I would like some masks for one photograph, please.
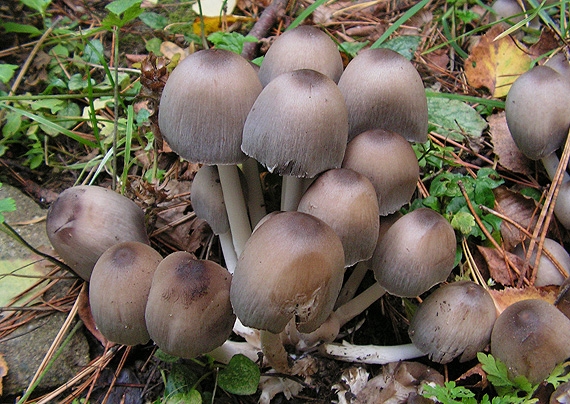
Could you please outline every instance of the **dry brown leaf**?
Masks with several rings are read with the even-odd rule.
[[[461,385],[464,386],[468,385],[472,388],[485,389],[488,385],[487,372],[483,371],[481,362],[477,364],[465,372],[455,380]],[[475,382],[473,381],[478,380]]]
[[[505,187],[499,187],[494,190],[494,194],[496,199],[496,210],[523,228],[532,231],[536,223],[538,214],[536,203],[532,198],[528,198],[518,193],[509,190]],[[523,241],[527,237],[524,233],[507,220],[503,220],[501,224],[501,234],[503,241],[504,248],[509,251],[512,251],[514,247]]]
[[[530,175],[532,171],[530,167],[531,161],[517,147],[508,128],[506,120],[505,111],[491,115],[488,120],[490,134],[494,152],[499,158],[499,163],[505,168],[514,172],[526,175]]]
[[[517,279],[517,275],[513,273],[507,264],[503,255],[497,249],[488,247],[477,246],[479,251],[485,259],[491,278],[502,285],[509,286],[513,285],[515,280]],[[506,252],[506,255],[516,268],[521,269],[524,262],[521,258],[511,253]]]
[[[497,98],[506,96],[511,85],[518,76],[529,69],[532,60],[522,43],[511,37],[507,36],[497,40],[493,40],[504,31],[500,25],[496,25],[482,36],[478,44],[471,49],[471,53],[465,62],[465,75],[470,85],[476,88],[480,88],[485,87]]]
[[[79,299],[78,308],[78,315],[81,320],[85,326],[98,341],[105,347],[108,342],[108,340],[101,334],[96,325],[92,316],[89,299],[88,292],[88,288],[83,288],[77,298]]]
[[[538,58],[545,54],[550,52],[555,49],[559,48],[559,41],[557,36],[552,30],[547,27],[542,30],[539,40],[529,48],[530,53],[533,58]]]
[[[2,396],[3,392],[2,382],[3,378],[7,375],[9,369],[7,364],[2,354],[0,352],[0,396]]]
[[[509,287],[502,290],[489,290],[490,293],[495,303],[498,314],[502,313],[502,311],[512,304],[522,300],[534,299],[538,299],[546,301],[549,303],[554,304],[558,291],[558,287],[554,286],[539,287],[529,286],[524,288],[515,288]]]

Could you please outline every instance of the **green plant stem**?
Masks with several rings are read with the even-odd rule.
[[[119,28],[116,26],[113,27],[114,49],[114,116],[113,139],[112,180],[112,189],[116,191],[117,183],[118,164],[117,161],[118,131],[119,109],[119,91],[118,84],[119,72],[118,68],[119,62]]]

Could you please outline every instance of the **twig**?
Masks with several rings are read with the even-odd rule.
[[[271,4],[264,10],[259,18],[248,34],[260,39],[264,38],[280,16],[287,6],[288,0],[273,0]],[[256,43],[245,43],[243,47],[242,54],[243,57],[249,60],[254,58],[260,43]]]

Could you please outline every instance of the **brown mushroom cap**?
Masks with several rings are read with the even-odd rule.
[[[192,254],[185,252],[175,252],[166,257],[158,266],[155,272],[148,298],[145,315],[149,335],[160,348],[170,354],[184,358],[192,358],[210,351],[221,345],[230,335],[235,319],[229,299],[231,276],[228,271],[214,262],[195,259]]]
[[[116,343],[128,345],[145,344],[150,338],[146,327],[145,316],[145,310],[154,272],[162,259],[161,255],[149,245],[138,242],[124,242],[111,247],[102,254],[94,267],[89,286],[89,300],[94,321],[101,333],[109,340]]]
[[[523,374],[532,384],[540,383],[548,376],[557,364],[570,357],[570,320],[553,305],[545,301],[536,299],[529,299],[516,302],[505,309],[496,320],[491,337],[491,352],[494,357],[502,361],[507,367],[512,378]]]
[[[463,362],[475,358],[477,352],[482,351],[489,343],[494,323],[497,315],[493,299],[484,288],[470,281],[458,281],[441,286],[427,297],[420,305],[416,311],[410,323],[409,334],[412,341],[419,350],[428,354],[431,360],[442,364],[447,363],[457,357]]]
[[[243,125],[249,111],[262,88],[256,72],[244,58],[232,52],[218,49],[208,49],[199,51],[185,58],[173,71],[167,81],[160,100],[159,125],[162,134],[172,149],[183,158],[190,161],[208,164],[235,164],[243,162],[246,157],[241,151],[242,133]]]
[[[421,77],[410,61],[396,52],[388,49],[377,48],[362,51],[348,64],[339,81],[338,86],[345,98],[349,117],[349,140],[367,130],[380,128],[397,132],[410,141],[427,142],[428,120],[427,100]]]
[[[238,261],[231,287],[231,299],[236,315],[244,325],[277,334],[283,331],[288,322],[295,316],[300,332],[310,332],[315,330],[331,313],[342,284],[344,271],[344,254],[341,241],[333,230],[321,220],[302,212],[288,211],[271,216],[254,231]]]
[[[517,147],[529,158],[535,160],[541,159],[549,155],[562,146],[567,136],[570,126],[570,82],[552,68],[545,66],[536,66],[517,78],[510,89],[506,99],[505,109],[508,128]]]
[[[349,169],[341,168],[326,171],[317,178],[306,191],[300,201],[298,211],[310,214],[324,221],[337,233],[343,245],[345,256],[345,266],[349,267],[360,261],[370,259],[375,248],[379,232],[379,213],[376,193],[373,186],[365,176]]]
[[[111,190],[96,186],[75,186],[63,191],[49,209],[46,221],[46,229],[48,237],[55,250],[63,260],[69,266],[84,280],[89,281],[94,265],[102,254],[109,248],[118,243],[126,241],[136,241],[149,244],[145,226],[144,212],[131,200]]]
[[[455,260],[456,242],[454,230],[444,217],[438,213],[428,208],[420,208],[404,215],[389,228],[378,244],[370,262],[377,281],[387,292],[393,295],[403,297],[413,297],[418,296],[436,284],[445,280],[451,272]]]
[[[348,144],[346,149],[342,167],[351,169],[362,174],[368,178],[374,186],[378,198],[379,212],[382,216],[393,213],[409,202],[416,189],[417,182],[419,178],[419,166],[416,155],[411,146],[404,138],[397,133],[380,129],[375,129],[364,132],[353,138]]]
[[[340,167],[346,146],[348,125],[346,108],[343,97],[335,83],[329,78],[321,73],[306,68],[281,74],[270,82],[263,90],[252,107],[244,126],[242,150],[265,166],[271,172],[298,177],[313,177],[328,169]]]
[[[270,81],[282,73],[302,69],[312,69],[325,75],[337,84],[343,71],[343,65],[341,56],[334,41],[326,34],[314,26],[303,25],[285,32],[274,41],[266,53],[258,74],[262,84],[266,86]]]

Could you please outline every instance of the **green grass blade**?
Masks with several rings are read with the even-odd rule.
[[[287,31],[292,29],[298,26],[307,18],[313,13],[315,9],[319,7],[321,5],[327,2],[329,0],[317,0],[303,11],[289,26],[286,30]]]
[[[129,105],[127,109],[127,120],[125,138],[125,143],[123,161],[122,182],[121,186],[123,195],[125,193],[129,170],[132,165],[131,152],[131,144],[133,135],[134,121],[134,110],[132,105]]]
[[[431,0],[422,0],[407,11],[390,27],[386,30],[382,36],[370,47],[373,48],[377,48],[381,46],[389,37],[391,35],[401,26],[425,7]]]
[[[500,100],[492,99],[488,99],[472,96],[450,93],[445,93],[435,92],[430,90],[426,90],[426,97],[437,97],[449,99],[457,100],[470,103],[479,104],[495,108],[501,109],[505,109],[505,102]]]
[[[59,132],[64,135],[70,138],[87,147],[93,148],[97,148],[99,146],[97,144],[86,139],[85,139],[69,130],[46,118],[32,113],[26,110],[9,105],[4,103],[0,103],[0,108],[6,108],[16,112],[34,121],[44,125]]]

